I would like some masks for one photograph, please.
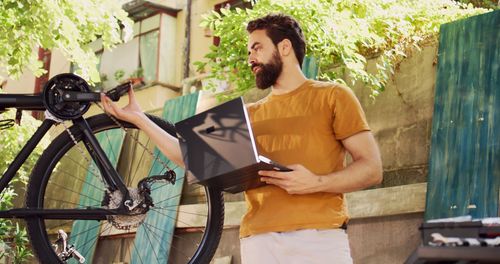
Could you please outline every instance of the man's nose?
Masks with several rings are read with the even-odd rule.
[[[257,61],[254,54],[252,53],[253,52],[249,53],[248,59],[248,63],[251,65],[257,62]]]

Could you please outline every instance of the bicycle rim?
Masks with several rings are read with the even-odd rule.
[[[224,208],[221,192],[198,186],[183,186],[192,189],[190,193],[198,193],[197,197],[192,204],[186,205],[187,201],[181,201],[181,206],[177,206],[175,200],[180,198],[179,190],[173,192],[174,184],[161,182],[151,185],[151,194],[154,205],[147,213],[136,216],[119,216],[110,220],[57,220],[38,217],[26,218],[28,230],[35,253],[43,263],[65,263],[57,255],[54,245],[61,230],[68,235],[68,243],[84,256],[87,263],[110,263],[117,262],[140,263],[208,263],[216,250],[222,232]],[[81,141],[82,135],[76,127],[70,129],[78,143],[76,147],[66,131],[54,140],[41,157],[34,169],[28,185],[26,202],[27,208],[65,209],[106,208],[110,208],[109,195],[105,193],[105,186],[98,170],[85,149]],[[121,128],[105,115],[88,119],[93,131],[106,151],[110,160],[116,160],[117,169],[123,180],[130,188],[136,187],[138,181],[150,174],[152,165],[161,163],[155,153],[151,156],[148,152],[154,149],[153,144],[145,134],[129,124],[124,123],[126,133],[120,133]],[[149,117],[157,124],[172,135],[173,130],[171,125],[158,118]],[[184,175],[177,175],[176,184],[184,180]],[[66,263],[78,263],[77,259],[71,258]],[[119,135],[123,134],[123,143],[115,143],[120,142]],[[183,228],[173,229],[172,225]]]

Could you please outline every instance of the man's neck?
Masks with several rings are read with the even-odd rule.
[[[284,67],[283,70],[275,83],[272,88],[272,93],[276,95],[286,94],[300,87],[307,79],[303,73],[298,65],[296,65],[289,67]]]

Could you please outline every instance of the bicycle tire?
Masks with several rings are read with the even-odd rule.
[[[61,174],[68,173],[64,169],[69,158],[74,153],[82,152],[83,146],[78,149],[67,132],[63,132],[49,145],[40,158],[34,168],[27,187],[26,198],[26,208],[44,208],[49,209],[62,207],[67,208],[89,208],[89,204],[80,204],[84,196],[80,195],[79,201],[74,198],[74,194],[69,198],[63,194],[69,192],[79,194],[81,189],[67,187],[67,177],[61,177]],[[206,221],[204,227],[195,227],[202,230],[202,236],[189,247],[182,247],[189,252],[184,253],[173,252],[172,244],[166,248],[159,247],[159,252],[148,252],[144,254],[155,254],[157,263],[209,263],[218,247],[223,227],[224,215],[224,204],[222,191],[204,187],[203,189],[206,201]],[[57,255],[52,245],[54,241],[54,230],[60,228],[69,234],[70,240],[78,240],[77,235],[93,232],[90,228],[84,233],[75,231],[76,235],[71,233],[76,227],[75,221],[84,221],[95,224],[96,220],[57,220],[45,219],[39,216],[26,218],[28,232],[34,252],[42,263],[65,263]],[[162,228],[152,227],[147,218],[140,224],[149,240],[150,245],[141,244],[140,246],[133,244],[138,231],[125,233],[124,241],[128,241],[134,245],[126,247],[125,256],[139,255],[139,261],[134,261],[142,264],[141,248],[149,247],[154,250],[156,243],[162,244],[161,236],[165,233]],[[87,119],[94,134],[120,127],[104,113]],[[151,120],[173,136],[175,128],[169,123],[157,117],[148,115]],[[107,220],[99,221],[98,227],[99,231],[93,238],[86,240],[96,244],[104,234],[103,230],[110,225]],[[83,134],[77,126],[72,126],[69,130],[80,146]],[[84,181],[79,185],[88,185],[87,179],[80,175],[79,178],[71,181],[75,187],[75,182]],[[130,123],[120,122],[127,130],[138,129]],[[87,259],[87,263],[106,263],[101,259],[97,260],[95,255],[91,260]],[[163,192],[172,184],[164,184],[159,191]],[[143,135],[138,132],[134,132],[138,139]],[[167,251],[172,252],[167,256],[162,255]],[[151,236],[157,241],[153,241],[148,234],[151,230]],[[163,201],[154,201],[156,206]],[[70,177],[82,174],[77,172]],[[95,198],[92,203],[96,203],[99,199]],[[182,240],[181,244],[186,244],[186,240]],[[133,135],[128,131],[125,135]],[[156,189],[152,188],[153,196]],[[146,215],[155,210],[147,211]],[[90,245],[95,249],[97,245]],[[92,181],[93,186],[98,184]],[[132,170],[132,165],[130,165],[130,173]],[[160,207],[157,211],[165,209]],[[91,205],[94,209],[96,204]],[[80,245],[76,245],[77,250]],[[178,239],[182,238],[175,235]]]

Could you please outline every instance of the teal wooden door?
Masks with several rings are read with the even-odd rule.
[[[318,78],[319,66],[319,60],[318,58],[309,56],[305,56],[302,65],[302,71],[306,77],[306,78],[315,80]]]
[[[70,244],[75,245],[79,252],[84,256],[87,261],[92,262],[97,244],[100,231],[101,222],[98,221],[76,220],[73,224],[71,231],[73,235],[70,239]],[[89,165],[87,173],[81,192],[79,200],[79,208],[83,208],[88,206],[99,207],[99,203],[103,200],[103,192],[106,188],[98,171],[97,165],[92,161]],[[96,134],[97,140],[109,159],[112,165],[116,167],[118,162],[123,144],[123,140],[125,136],[125,132],[121,129],[112,129]],[[71,259],[68,263],[77,263],[77,260]]]
[[[131,263],[167,263],[172,243],[176,222],[178,212],[175,208],[179,207],[184,180],[184,169],[177,166],[162,154],[155,147],[154,156],[158,156],[161,160],[174,170],[177,176],[175,184],[168,189],[162,192],[153,192],[152,197],[154,201],[161,201],[161,207],[173,209],[163,212],[159,212],[152,210],[147,216],[144,224],[138,227],[134,244],[142,246],[133,249],[131,257]],[[191,94],[175,98],[167,101],[164,106],[162,118],[173,124],[195,114],[196,107],[198,100],[198,93]],[[149,175],[155,175],[162,174],[164,167],[162,162],[154,161],[151,167]],[[149,238],[148,226],[158,227],[163,232],[156,232],[154,238]],[[160,252],[164,255],[155,255],[151,252]],[[153,239],[154,243],[148,242]]]
[[[500,10],[446,24],[441,27],[439,44],[438,63],[432,131],[425,219],[431,219],[467,215],[477,218],[498,216],[500,179]]]

